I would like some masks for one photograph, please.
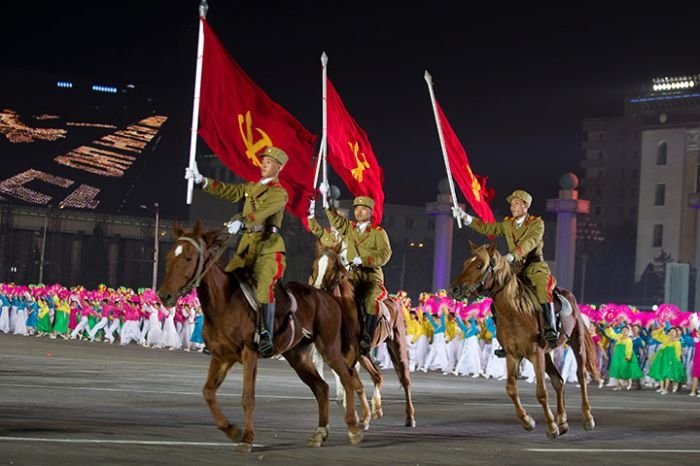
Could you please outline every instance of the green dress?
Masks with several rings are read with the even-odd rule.
[[[662,381],[668,379],[673,382],[684,383],[688,380],[685,369],[681,361],[681,344],[679,340],[671,341],[668,336],[663,333],[663,328],[652,333],[652,337],[661,342],[662,346],[654,355],[649,368],[648,375],[653,379],[657,381]]]
[[[55,302],[57,303],[55,309],[55,318],[53,328],[53,332],[57,334],[62,334],[64,335],[68,333],[68,328],[70,313],[70,306],[66,302],[56,299]]]
[[[636,380],[641,379],[644,375],[639,365],[637,357],[633,350],[633,343],[629,336],[625,337],[616,333],[610,328],[606,328],[605,333],[616,342],[614,348],[613,355],[609,370],[609,376],[621,380],[626,380],[631,379]]]
[[[39,309],[37,327],[38,332],[48,333],[52,332],[53,327],[52,324],[52,320],[51,309],[48,303],[41,298],[38,302]]]

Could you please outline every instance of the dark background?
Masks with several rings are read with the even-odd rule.
[[[437,183],[445,174],[430,101],[423,75],[425,68],[432,73],[439,102],[468,152],[474,172],[489,177],[489,185],[496,189],[496,208],[513,189],[524,188],[535,196],[533,212],[544,213],[544,199],[557,196],[559,176],[568,171],[579,172],[582,118],[622,114],[624,98],[643,93],[653,77],[697,73],[696,14],[682,9],[636,12],[571,5],[573,12],[524,10],[481,11],[466,3],[433,1],[419,6],[381,2],[241,2],[212,0],[207,18],[233,57],[262,88],[316,134],[320,133],[321,105],[320,55],[324,50],[329,56],[329,76],[359,124],[366,130],[385,172],[386,203],[420,205],[435,199]],[[128,196],[116,189],[111,204],[128,211],[143,203],[159,201],[165,214],[178,215],[184,210],[183,168],[187,163],[197,35],[197,1],[64,2],[60,3],[11,2],[3,6],[0,52],[2,69],[46,73],[68,80],[92,81],[119,86],[132,82],[157,112],[170,116],[157,150],[133,176]],[[0,101],[27,89],[26,82],[18,82],[16,90],[4,84],[0,92]],[[7,160],[0,170],[3,179],[13,174]]]

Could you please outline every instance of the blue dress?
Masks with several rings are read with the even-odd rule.
[[[204,317],[203,313],[198,313],[196,318],[194,328],[190,340],[191,343],[203,344],[202,330],[204,321]]]

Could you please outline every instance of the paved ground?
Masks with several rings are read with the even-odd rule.
[[[581,426],[578,388],[567,386],[570,432],[554,441],[546,439],[541,409],[534,398],[534,386],[521,382],[521,393],[527,409],[539,424],[530,434],[519,427],[501,381],[417,373],[412,377],[418,427],[412,429],[403,427],[403,400],[395,373],[387,371],[383,396],[385,417],[373,423],[361,446],[348,445],[340,407],[331,406],[331,435],[323,447],[316,449],[305,447],[305,440],[315,427],[317,416],[312,395],[283,360],[262,360],[258,379],[256,421],[256,447],[251,454],[240,454],[215,427],[201,394],[209,358],[204,354],[145,349],[132,344],[126,347],[95,343],[0,335],[0,464],[29,465],[184,465],[263,464],[292,466],[304,464],[415,465],[458,464],[520,465],[605,464],[697,464],[700,460],[700,399],[687,396],[687,390],[661,397],[651,390],[623,392],[591,388],[597,429],[586,433]],[[228,417],[239,425],[243,417],[240,405],[241,369],[237,366],[219,391]]]

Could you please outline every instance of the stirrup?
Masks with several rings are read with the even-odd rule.
[[[360,341],[360,350],[362,354],[367,355],[370,353],[371,349],[372,338],[367,335],[363,335]]]
[[[506,357],[506,353],[505,350],[501,349],[497,349],[495,350],[494,351],[494,355],[499,358],[504,358]]]
[[[273,354],[273,345],[269,334],[266,329],[259,333],[260,337],[258,347],[258,351],[263,358],[270,358]]]
[[[557,347],[558,341],[558,335],[556,331],[552,329],[545,329],[544,334],[543,336],[548,345],[551,349],[555,349]]]

